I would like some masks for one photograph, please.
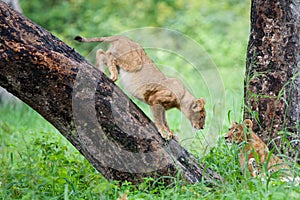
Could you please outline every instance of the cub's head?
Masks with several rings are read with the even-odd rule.
[[[206,102],[205,103],[205,99],[201,98],[194,100],[191,105],[189,111],[189,117],[188,117],[190,121],[193,128],[196,129],[203,129],[204,127],[206,115],[206,112],[204,106]]]
[[[245,141],[245,135],[248,136],[250,132],[251,134],[252,127],[253,125],[251,120],[247,119],[246,119],[243,124],[239,124],[235,122],[232,122],[232,124],[228,131],[224,137],[227,143],[231,144],[232,143],[236,143],[238,144],[244,141]],[[245,128],[246,126],[246,130]]]

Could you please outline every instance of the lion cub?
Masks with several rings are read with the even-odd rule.
[[[239,159],[243,172],[246,167],[249,171],[251,176],[255,177],[262,172],[262,168],[263,164],[267,162],[267,167],[268,171],[277,171],[281,169],[288,169],[289,167],[283,163],[281,159],[276,156],[272,154],[269,159],[269,150],[267,146],[252,130],[253,125],[251,120],[246,119],[243,124],[238,124],[234,121],[225,136],[225,140],[229,143],[235,143],[239,144],[245,141],[245,145],[241,147],[239,154]]]
[[[176,108],[182,111],[189,120],[195,129],[204,129],[206,114],[204,106],[206,101],[202,98],[196,99],[184,86],[178,79],[166,77],[156,66],[152,60],[147,56],[143,48],[137,43],[123,36],[115,36],[95,38],[85,38],[78,36],[74,39],[80,42],[107,42],[111,44],[107,51],[105,52],[101,49],[98,50],[96,54],[96,65],[100,70],[104,71],[104,66],[108,67],[110,74],[110,78],[114,81],[118,80],[118,75],[120,72],[120,80],[126,90],[132,95],[138,99],[150,105],[154,120],[154,122],[160,133],[165,139],[169,140],[174,136],[167,123],[165,111],[172,108]]]

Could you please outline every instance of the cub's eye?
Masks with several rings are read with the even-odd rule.
[[[234,129],[233,132],[236,133],[238,132],[238,129]]]

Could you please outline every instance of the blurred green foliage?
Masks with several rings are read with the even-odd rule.
[[[200,43],[213,59],[217,66],[224,67],[244,67],[246,49],[249,32],[249,26],[250,0],[245,1],[241,0],[228,0],[224,1],[210,0],[192,0],[188,1],[180,0],[168,0],[164,1],[152,0],[146,0],[142,1],[136,0],[121,1],[111,0],[91,0],[87,1],[81,0],[20,0],[25,15],[57,36],[62,40],[75,48],[84,55],[92,50],[93,44],[83,46],[73,41],[74,36],[81,35],[88,37],[114,35],[135,28],[150,27],[161,27],[168,28],[179,31]]]
[[[130,30],[146,27],[161,27],[177,31],[197,42],[204,51],[204,59],[196,54],[197,58],[202,65],[201,69],[205,70],[211,67],[212,62],[206,64],[204,60],[208,57],[212,58],[213,63],[218,67],[218,71],[214,71],[208,76],[212,76],[218,81],[223,81],[226,92],[226,99],[229,104],[225,109],[232,110],[235,118],[239,119],[243,95],[243,81],[245,65],[247,42],[249,35],[250,1],[234,0],[219,1],[213,0],[192,0],[188,1],[180,0],[168,1],[146,0],[142,1],[134,0],[123,1],[109,0],[47,0],[43,1],[37,0],[20,0],[25,15],[48,30],[66,43],[73,47],[91,62],[94,63],[95,52],[92,51],[98,44],[91,43],[85,44],[81,44],[73,40],[74,36],[81,35],[87,37],[94,37],[120,34]],[[201,96],[206,98],[209,118],[207,119],[208,125],[213,114],[214,105],[212,105],[213,91],[208,87],[214,83],[204,82],[201,72],[196,72],[194,67],[188,67],[186,62],[179,56],[168,55],[168,52],[160,52],[156,48],[154,53],[147,49],[146,50],[148,54],[159,66],[162,71],[167,73],[168,76],[173,76],[172,70],[176,73],[192,93],[199,97]],[[170,111],[168,118],[172,118],[177,119],[182,117],[176,112]],[[149,110],[147,106],[139,105],[149,117]],[[160,66],[172,66],[165,70]],[[181,125],[177,124],[171,127],[178,127]],[[162,42],[162,39],[153,42]],[[134,36],[132,40],[138,40]],[[194,48],[189,50],[193,52]],[[184,46],[185,49],[189,47]]]

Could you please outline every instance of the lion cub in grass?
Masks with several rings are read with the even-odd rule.
[[[166,77],[156,66],[154,62],[147,56],[143,48],[137,43],[123,36],[116,36],[93,38],[85,38],[78,36],[74,39],[80,42],[107,42],[111,45],[105,53],[101,48],[96,52],[96,65],[100,70],[104,71],[104,66],[108,67],[112,81],[117,81],[119,72],[121,82],[129,93],[138,99],[150,105],[154,120],[154,122],[160,133],[164,138],[168,140],[174,137],[167,123],[165,111],[172,108],[176,108],[182,111],[189,120],[195,129],[204,129],[206,114],[204,106],[206,101],[202,98],[195,98],[184,86],[178,79]]]
[[[283,180],[287,180],[286,178],[290,179],[291,174],[288,166],[284,164],[282,160],[276,156],[272,154],[271,155],[267,146],[252,130],[253,125],[251,120],[246,119],[243,124],[239,124],[234,121],[225,136],[225,140],[229,143],[233,143],[240,144],[245,141],[245,145],[241,145],[239,155],[239,159],[243,172],[246,172],[243,170],[248,169],[251,176],[255,177],[263,172],[263,166],[267,161],[267,168],[268,172],[281,170],[282,168],[285,173],[288,177],[283,178]]]

